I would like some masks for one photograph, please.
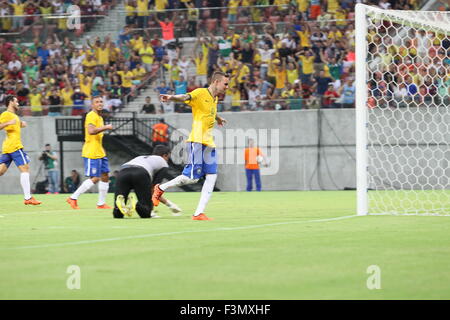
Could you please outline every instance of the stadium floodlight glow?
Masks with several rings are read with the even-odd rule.
[[[386,10],[357,3],[355,10],[356,94],[356,149],[357,215],[383,214],[450,215],[450,47],[450,12],[438,11],[406,11]]]

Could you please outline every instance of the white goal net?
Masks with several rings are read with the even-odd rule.
[[[356,29],[357,56],[356,67],[357,107],[357,174],[358,214],[415,214],[450,215],[450,12],[401,11],[385,10],[357,4]]]

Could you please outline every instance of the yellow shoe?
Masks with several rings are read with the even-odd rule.
[[[131,193],[130,193],[128,197],[128,199],[125,205],[128,209],[129,213],[129,217],[130,216],[134,213],[136,209],[136,205],[137,201],[135,195]]]
[[[127,216],[131,216],[131,212],[130,214],[129,209],[127,206],[125,202],[124,196],[122,195],[118,195],[115,203],[118,208],[122,214],[126,215]]]

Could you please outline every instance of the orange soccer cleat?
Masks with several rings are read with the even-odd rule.
[[[29,198],[31,199],[25,200],[24,199],[24,204],[27,205],[39,205],[43,202],[37,200],[33,197]]]
[[[112,207],[108,206],[106,203],[102,205],[97,205],[97,209],[112,209]]]
[[[67,198],[66,202],[69,203],[73,210],[74,209],[81,209],[78,207],[77,200],[73,199],[72,200],[69,196],[69,198]]]
[[[160,201],[160,197],[164,194],[164,191],[159,188],[160,184],[156,184],[153,190],[152,199],[152,201],[154,206],[158,206]]]
[[[212,218],[210,218],[205,215],[206,214],[201,213],[200,215],[196,216],[192,216],[192,220],[215,220]]]

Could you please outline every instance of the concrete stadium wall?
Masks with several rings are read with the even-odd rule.
[[[301,110],[295,111],[241,112],[237,113],[225,112],[220,114],[229,121],[225,128],[215,129],[218,156],[220,161],[217,185],[223,191],[245,191],[246,181],[243,159],[243,151],[245,147],[245,136],[254,136],[262,150],[270,159],[270,167],[261,169],[263,190],[332,190],[348,188],[354,188],[356,184],[355,173],[355,137],[354,110],[321,110],[321,128],[319,136],[319,114],[317,110]],[[31,181],[35,180],[40,164],[38,158],[46,143],[52,144],[53,150],[60,152],[55,130],[55,119],[50,117],[23,118],[29,125],[21,132],[25,150],[31,158]],[[65,176],[69,176],[70,170],[76,169],[83,175],[83,164],[81,158],[82,142],[64,142],[65,153],[64,164]],[[0,178],[0,194],[21,193],[18,171],[13,163],[7,173]],[[191,114],[167,114],[163,116],[167,123],[188,133],[191,127]],[[117,169],[126,160],[115,154],[108,154],[111,170]],[[173,152],[173,159],[179,159],[184,155],[184,143],[180,143]],[[5,139],[3,130],[0,134],[0,140]],[[270,147],[278,144],[279,148]],[[37,181],[42,180],[42,173]]]
[[[243,161],[243,153],[245,146],[245,136],[257,138],[258,144],[270,160],[270,167],[261,169],[263,190],[332,190],[356,187],[355,169],[355,137],[354,110],[341,110],[321,110],[320,148],[318,148],[319,138],[319,114],[317,110],[250,112],[241,112],[237,113],[225,112],[221,114],[228,122],[225,128],[216,129],[215,139],[217,146],[219,157],[225,163],[220,165],[217,186],[224,191],[241,191],[246,189],[246,179]],[[181,115],[165,115],[166,122],[177,128],[191,129],[191,114]],[[279,149],[269,146],[274,142],[279,143]],[[232,164],[228,161],[234,153],[235,160]],[[320,161],[318,153],[320,149]]]

